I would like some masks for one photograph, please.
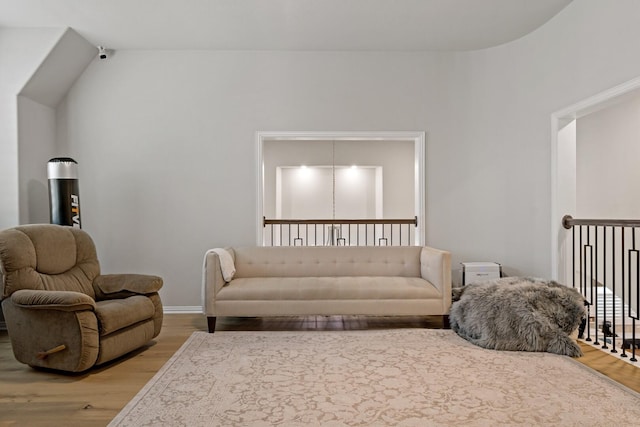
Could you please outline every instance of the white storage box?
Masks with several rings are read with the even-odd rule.
[[[466,262],[462,264],[462,283],[465,285],[491,279],[496,279],[501,277],[501,265],[493,262]]]

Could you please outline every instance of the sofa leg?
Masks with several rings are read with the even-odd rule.
[[[209,333],[213,333],[215,332],[216,318],[217,317],[207,317],[208,331]]]
[[[442,318],[443,329],[451,329],[449,317],[449,315],[443,315]]]

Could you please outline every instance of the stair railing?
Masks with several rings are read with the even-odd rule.
[[[263,227],[268,228],[264,234],[264,246],[411,246],[415,239],[415,229],[418,224],[417,216],[412,219],[268,219],[263,217]]]
[[[640,228],[640,220],[590,219],[575,219],[568,215],[561,220],[564,228],[571,231],[571,244],[567,251],[570,285],[579,290],[584,297],[589,319],[581,330],[582,338],[603,349],[610,349],[610,353],[618,353],[618,347],[622,348],[620,357],[627,358],[630,350],[630,361],[637,362],[636,351],[639,347],[640,340],[636,338],[636,324],[640,302],[640,238],[637,234]],[[596,327],[592,330],[591,326],[592,319]]]

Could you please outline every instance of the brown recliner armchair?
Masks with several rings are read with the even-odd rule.
[[[142,346],[158,335],[162,327],[163,309],[158,292],[163,283],[161,277],[136,274],[101,275],[94,242],[86,232],[72,227],[47,224],[36,224],[16,227],[0,231],[0,279],[3,311],[14,354],[17,360],[33,367],[42,367],[71,372],[80,372],[114,359]]]

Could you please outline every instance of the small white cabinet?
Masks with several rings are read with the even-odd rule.
[[[462,284],[465,285],[491,279],[496,279],[502,277],[501,265],[494,262],[462,262]]]

